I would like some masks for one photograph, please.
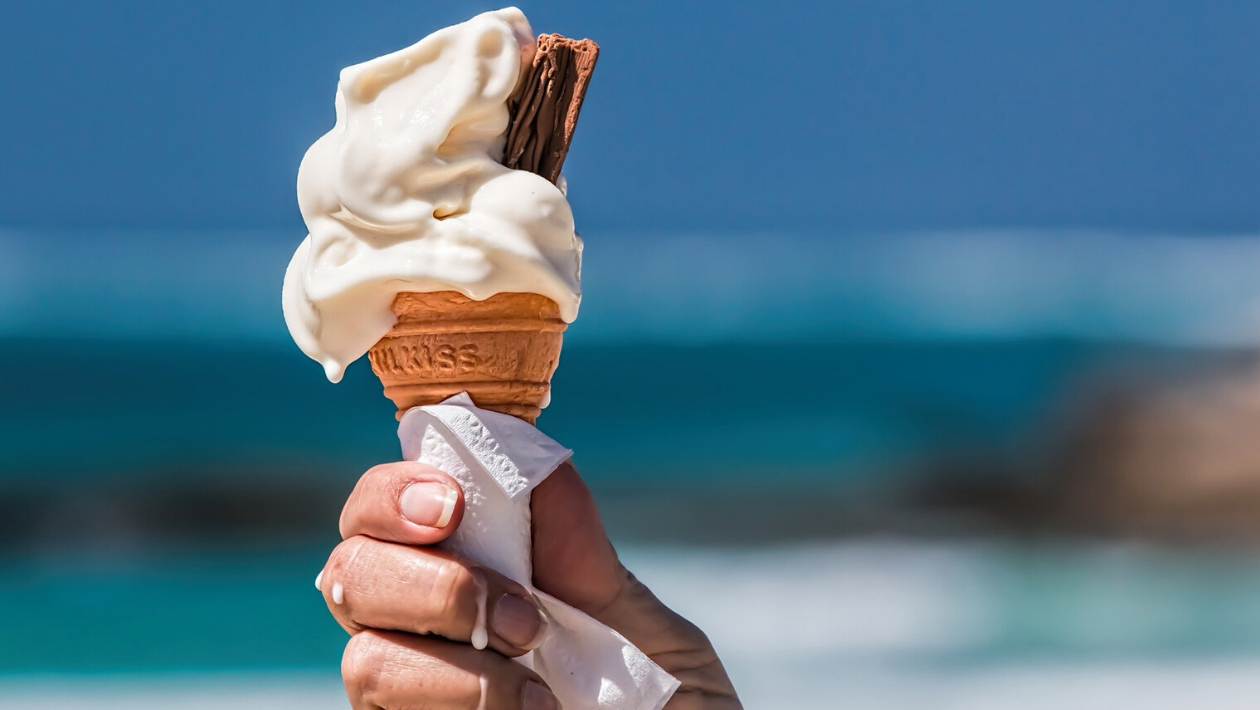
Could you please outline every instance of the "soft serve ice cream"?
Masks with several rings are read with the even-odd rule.
[[[404,49],[342,70],[336,92],[336,125],[309,148],[298,172],[298,200],[309,232],[286,270],[283,291],[283,312],[293,338],[304,352],[322,364],[330,381],[338,382],[349,364],[366,353],[396,322],[390,306],[400,292],[456,291],[478,301],[502,293],[537,293],[557,302],[563,320],[572,322],[579,307],[581,243],[575,232],[572,212],[561,189],[541,176],[499,164],[509,120],[507,102],[535,50],[533,32],[521,10],[510,8],[479,15],[464,23],[443,29]]]

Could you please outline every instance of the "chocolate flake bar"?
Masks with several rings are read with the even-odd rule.
[[[531,171],[557,183],[574,133],[585,92],[598,57],[599,46],[589,39],[577,40],[552,34],[539,36],[532,66],[522,78],[508,103],[510,121],[502,164],[510,168]]]

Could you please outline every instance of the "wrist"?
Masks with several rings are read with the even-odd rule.
[[[621,582],[618,594],[607,606],[592,613],[593,617],[621,633],[655,662],[681,682],[680,693],[696,693],[728,701],[720,707],[734,709],[740,707],[733,687],[712,643],[701,629],[675,612],[663,603],[629,571],[622,567],[620,571]]]

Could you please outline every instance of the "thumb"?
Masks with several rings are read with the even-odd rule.
[[[564,462],[532,492],[534,585],[539,589],[589,614],[605,608],[615,600],[629,576],[622,566],[602,524],[593,497],[571,462]]]

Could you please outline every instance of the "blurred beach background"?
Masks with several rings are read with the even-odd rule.
[[[1260,701],[1260,130],[1260,5],[1248,2],[652,2],[523,4],[537,31],[594,37],[604,48],[566,171],[585,251],[583,313],[570,330],[541,429],[572,448],[627,562],[661,597],[710,633],[749,708],[1254,708]],[[340,505],[363,470],[398,456],[391,406],[362,361],[335,387],[291,344],[278,307],[282,271],[304,232],[292,186],[303,150],[332,125],[336,72],[494,6],[476,2],[16,2],[6,5],[0,43],[10,102],[0,118],[0,610],[0,708],[346,708],[337,670],[344,637],[311,584],[333,544]]]

